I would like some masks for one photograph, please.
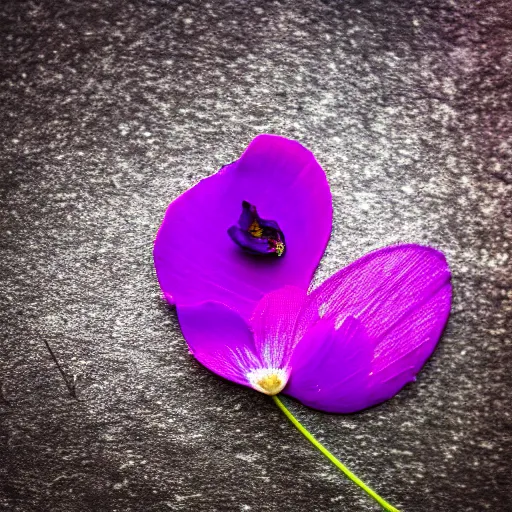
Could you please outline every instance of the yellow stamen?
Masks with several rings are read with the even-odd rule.
[[[287,384],[288,376],[288,371],[281,368],[259,368],[248,373],[247,377],[252,387],[258,391],[268,395],[275,395],[281,392]]]
[[[283,383],[280,377],[274,373],[270,375],[266,376],[261,379],[257,381],[257,385],[261,387],[265,392],[270,395],[274,395],[280,392],[283,387]]]
[[[262,228],[257,221],[258,220],[254,220],[249,228],[249,231],[251,235],[257,238],[261,238],[263,234],[263,230]]]
[[[282,256],[282,255],[284,252],[285,247],[283,243],[281,242],[279,242],[276,244],[275,251],[278,257]]]

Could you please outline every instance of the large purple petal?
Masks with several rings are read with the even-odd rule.
[[[295,397],[308,406],[330,412],[347,413],[359,410],[369,405],[369,387],[372,357],[374,348],[360,321],[349,315],[338,329],[334,329],[334,319],[323,318],[310,329],[298,344],[291,359],[291,376],[288,384],[284,391],[288,395]]]
[[[363,392],[354,394],[354,410],[370,406],[392,397],[408,382],[412,380],[435,348],[449,315],[451,298],[450,272],[443,254],[431,248],[414,245],[400,245],[381,249],[367,255],[335,274],[310,294],[311,309],[318,308],[325,322],[330,321],[336,325],[345,325],[347,317],[354,317],[363,325],[373,354],[370,368],[351,365],[353,371],[363,370],[358,376],[367,375],[368,382]],[[342,412],[339,408],[340,400],[345,399],[345,388],[334,387],[322,392],[321,409]],[[300,380],[296,381],[292,358],[292,377],[289,384],[290,393],[306,403],[311,403],[309,396],[300,395]],[[309,342],[306,334],[305,341],[311,344],[311,351],[318,350],[319,341]],[[321,364],[318,371],[325,373]]]
[[[240,384],[250,386],[246,375],[251,371],[261,367],[261,362],[257,356],[252,334],[244,320],[235,312],[222,304],[213,302],[207,302],[191,306],[178,306],[177,311],[180,324],[184,336],[194,357],[202,364],[212,371],[225,378]]]
[[[256,303],[264,294],[286,285],[307,288],[313,273],[322,255],[330,235],[332,216],[331,196],[325,174],[311,153],[297,142],[276,136],[264,135],[255,138],[239,160],[221,169],[217,174],[205,179],[176,199],[169,207],[155,241],[154,254],[156,271],[162,289],[167,300],[177,304],[189,305],[205,301],[218,301],[236,310],[245,318],[249,317]],[[230,239],[227,230],[238,221],[243,200],[256,206],[261,217],[278,223],[286,238],[286,253],[282,258],[270,259],[247,254]]]

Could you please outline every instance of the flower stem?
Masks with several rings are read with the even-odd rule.
[[[340,470],[352,481],[360,487],[380,504],[386,511],[393,512],[399,512],[399,510],[388,503],[370,488],[355,475],[319,442],[315,438],[293,415],[278,397],[275,394],[272,398],[285,415],[290,421],[308,440]]]

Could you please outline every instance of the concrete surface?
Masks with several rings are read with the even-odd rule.
[[[311,149],[326,170],[334,197],[334,231],[318,273],[319,281],[371,249],[397,241],[432,244],[447,253],[453,271],[455,296],[452,316],[440,346],[416,382],[386,404],[352,416],[327,415],[287,402],[308,428],[352,470],[403,512],[502,512],[511,511],[512,407],[511,293],[512,12],[507,1],[212,1],[208,2],[4,0],[0,5],[0,191],[0,322],[0,509],[10,511],[343,511],[366,512],[380,509],[310,446],[266,397],[218,379],[189,357],[173,311],[161,299],[152,264],[152,241],[168,203],[196,182],[237,157],[256,133],[269,132],[296,138]],[[77,401],[70,396],[45,344],[51,347],[70,379],[76,379]]]

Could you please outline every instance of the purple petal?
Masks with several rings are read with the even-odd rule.
[[[329,412],[348,413],[363,409],[369,405],[369,388],[372,357],[374,348],[361,323],[353,317],[348,316],[338,329],[334,329],[334,319],[323,318],[310,329],[298,344],[293,353],[291,361],[291,377],[284,392],[311,407]]]
[[[256,351],[266,368],[287,368],[294,344],[297,319],[302,307],[306,301],[307,297],[306,291],[295,287],[287,286],[263,296],[256,306],[249,323],[254,335]]]
[[[253,337],[245,321],[235,312],[222,304],[213,302],[207,302],[198,305],[177,307],[179,321],[184,336],[194,357],[202,364],[217,374],[236,383],[249,386],[247,375],[250,371],[261,367],[261,363],[256,353]]]
[[[275,136],[263,135],[254,139],[240,159],[220,170],[217,174],[205,179],[176,199],[169,207],[155,241],[154,254],[156,271],[162,289],[167,300],[178,305],[189,305],[207,301],[218,301],[237,311],[247,320],[260,297],[287,284],[306,289],[325,248],[330,234],[332,217],[331,195],[324,173],[312,154],[297,142]],[[245,254],[231,239],[226,231],[239,220],[240,206],[244,200],[256,206],[261,217],[277,222],[286,237],[286,253],[282,258],[270,259]]]
[[[352,315],[364,326],[373,354],[371,368],[350,366],[353,371],[362,371],[358,378],[367,373],[368,384],[363,391],[354,394],[354,411],[390,398],[415,376],[435,348],[449,315],[451,298],[450,272],[443,254],[431,248],[414,245],[401,245],[384,248],[367,255],[342,270],[327,280],[310,295],[311,307],[319,309],[325,321],[329,320],[337,324]],[[339,408],[340,400],[345,400],[345,388],[332,387],[329,391],[322,391],[321,409],[333,411],[348,412]],[[307,403],[308,399],[299,398],[300,382],[295,380],[295,371],[292,367],[292,377],[289,385],[292,394]],[[318,340],[310,346],[312,350],[318,344]]]

